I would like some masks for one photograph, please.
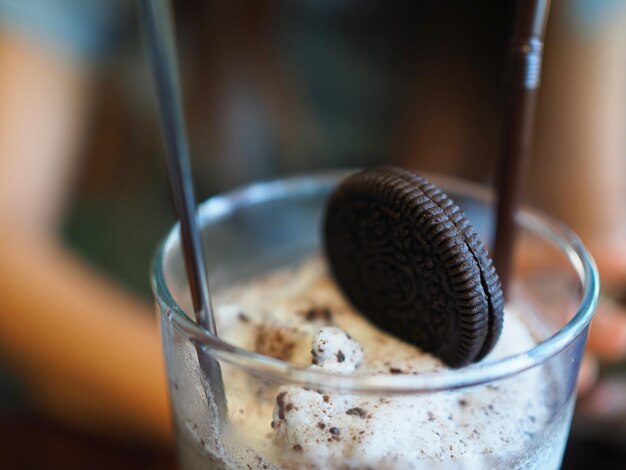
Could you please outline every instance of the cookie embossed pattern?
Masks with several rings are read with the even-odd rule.
[[[172,231],[155,263],[155,289],[159,307],[182,466],[186,468],[352,469],[475,468],[559,468],[574,403],[574,385],[588,325],[597,301],[597,274],[583,247],[569,231],[541,217],[526,213],[520,220],[520,243],[529,241],[561,251],[567,264],[555,275],[568,280],[563,306],[576,298],[575,310],[557,309],[558,301],[547,308],[535,301],[532,282],[515,272],[515,289],[504,310],[498,281],[478,234],[484,234],[493,205],[487,192],[463,182],[433,178],[437,186],[406,170],[386,168],[356,173],[321,174],[259,184],[211,199],[201,207],[200,217],[211,281],[216,294],[218,338],[208,334],[185,316],[185,286],[177,234]],[[194,354],[198,345],[221,362],[229,415],[221,422]]]
[[[326,250],[334,275],[347,296],[361,312],[382,329],[439,356],[451,366],[458,367],[483,358],[493,347],[501,332],[504,304],[500,283],[485,248],[463,213],[445,193],[415,173],[395,167],[363,171],[347,178],[331,196],[327,209],[324,227]]]

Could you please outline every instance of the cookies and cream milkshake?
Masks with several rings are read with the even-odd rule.
[[[156,266],[155,288],[159,309],[182,469],[385,469],[455,468],[558,469],[566,442],[575,398],[574,388],[587,328],[593,312],[594,271],[582,247],[575,248],[579,261],[591,277],[584,278],[578,268],[560,269],[553,274],[570,283],[563,293],[553,292],[550,306],[535,302],[536,286],[523,277],[516,279],[522,291],[504,303],[499,281],[484,246],[463,212],[441,190],[419,176],[398,168],[381,168],[353,174],[342,180],[325,176],[262,185],[217,200],[204,211],[213,259],[213,293],[219,341],[197,328],[179,309],[189,297],[173,231]],[[227,402],[216,402],[202,365],[218,358]],[[570,237],[536,221],[524,233],[543,245]],[[486,213],[490,208],[462,184],[456,193]],[[582,291],[581,311],[569,310]]]
[[[228,396],[229,420],[222,445],[223,455],[213,455],[223,468],[243,469],[252,468],[327,469],[332,468],[381,469],[444,468],[483,468],[501,465],[505,468],[557,468],[569,422],[567,417],[547,428],[551,388],[556,378],[539,369],[495,384],[431,395],[389,396],[347,394],[295,386],[274,386],[254,380],[239,371],[224,366],[224,379]],[[219,293],[217,297],[218,329],[225,340],[246,349],[311,368],[346,374],[417,374],[448,369],[441,360],[376,328],[349,304],[338,289],[321,257],[315,257],[297,266],[279,270]],[[515,309],[507,311],[501,339],[485,360],[489,361],[531,349],[536,342],[530,329]],[[197,447],[201,439],[189,421],[182,431]]]

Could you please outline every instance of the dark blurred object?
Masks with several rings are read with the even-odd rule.
[[[573,424],[573,432],[579,436],[588,439],[602,439],[608,443],[620,446],[626,445],[626,378],[623,373],[623,364],[614,371],[608,370],[602,372],[604,376],[592,390],[583,397],[579,398],[577,409]]]
[[[573,433],[570,438],[566,450],[562,467],[562,470],[580,470],[592,468],[600,468],[604,470],[623,469],[626,465],[626,446],[613,445],[597,437],[582,437],[575,433]]]
[[[126,470],[168,470],[176,468],[174,455],[171,451],[161,449],[133,447],[121,443],[89,436],[88,434],[75,431],[36,415],[11,413],[0,415],[0,468],[16,470],[40,469],[89,470],[107,469]]]

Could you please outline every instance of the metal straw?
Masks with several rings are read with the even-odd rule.
[[[496,179],[496,186],[498,194],[497,217],[494,252],[494,263],[506,295],[511,275],[512,255],[516,232],[515,219],[521,196],[533,134],[537,97],[541,76],[543,43],[550,4],[550,0],[518,0],[515,27],[510,45],[507,95],[504,110]]]
[[[171,194],[180,224],[181,239],[184,259],[196,322],[211,333],[217,336],[214,313],[210,298],[210,294],[199,229],[197,224],[196,207],[189,160],[189,151],[182,107],[173,23],[169,0],[140,0],[140,6],[145,42],[148,49],[153,77],[155,81],[165,142]],[[225,401],[221,371],[217,361],[198,350],[200,364],[208,379],[219,409],[225,409]]]

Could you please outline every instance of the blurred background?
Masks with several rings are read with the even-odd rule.
[[[173,219],[153,88],[143,51],[136,8],[131,0],[0,0],[0,253],[0,468],[175,468],[160,346],[151,303],[148,272],[152,253]],[[498,147],[499,118],[504,90],[507,48],[516,4],[513,0],[395,2],[338,0],[176,0],[175,6],[181,70],[198,200],[249,181],[324,168],[396,163],[422,171],[437,171],[491,184]],[[535,144],[526,187],[526,201],[563,219],[582,237],[598,261],[603,281],[603,299],[589,341],[590,349],[581,376],[579,408],[563,468],[624,468],[626,449],[626,380],[622,363],[626,350],[626,318],[623,305],[626,282],[626,0],[553,0],[545,47],[544,78],[540,95]]]

